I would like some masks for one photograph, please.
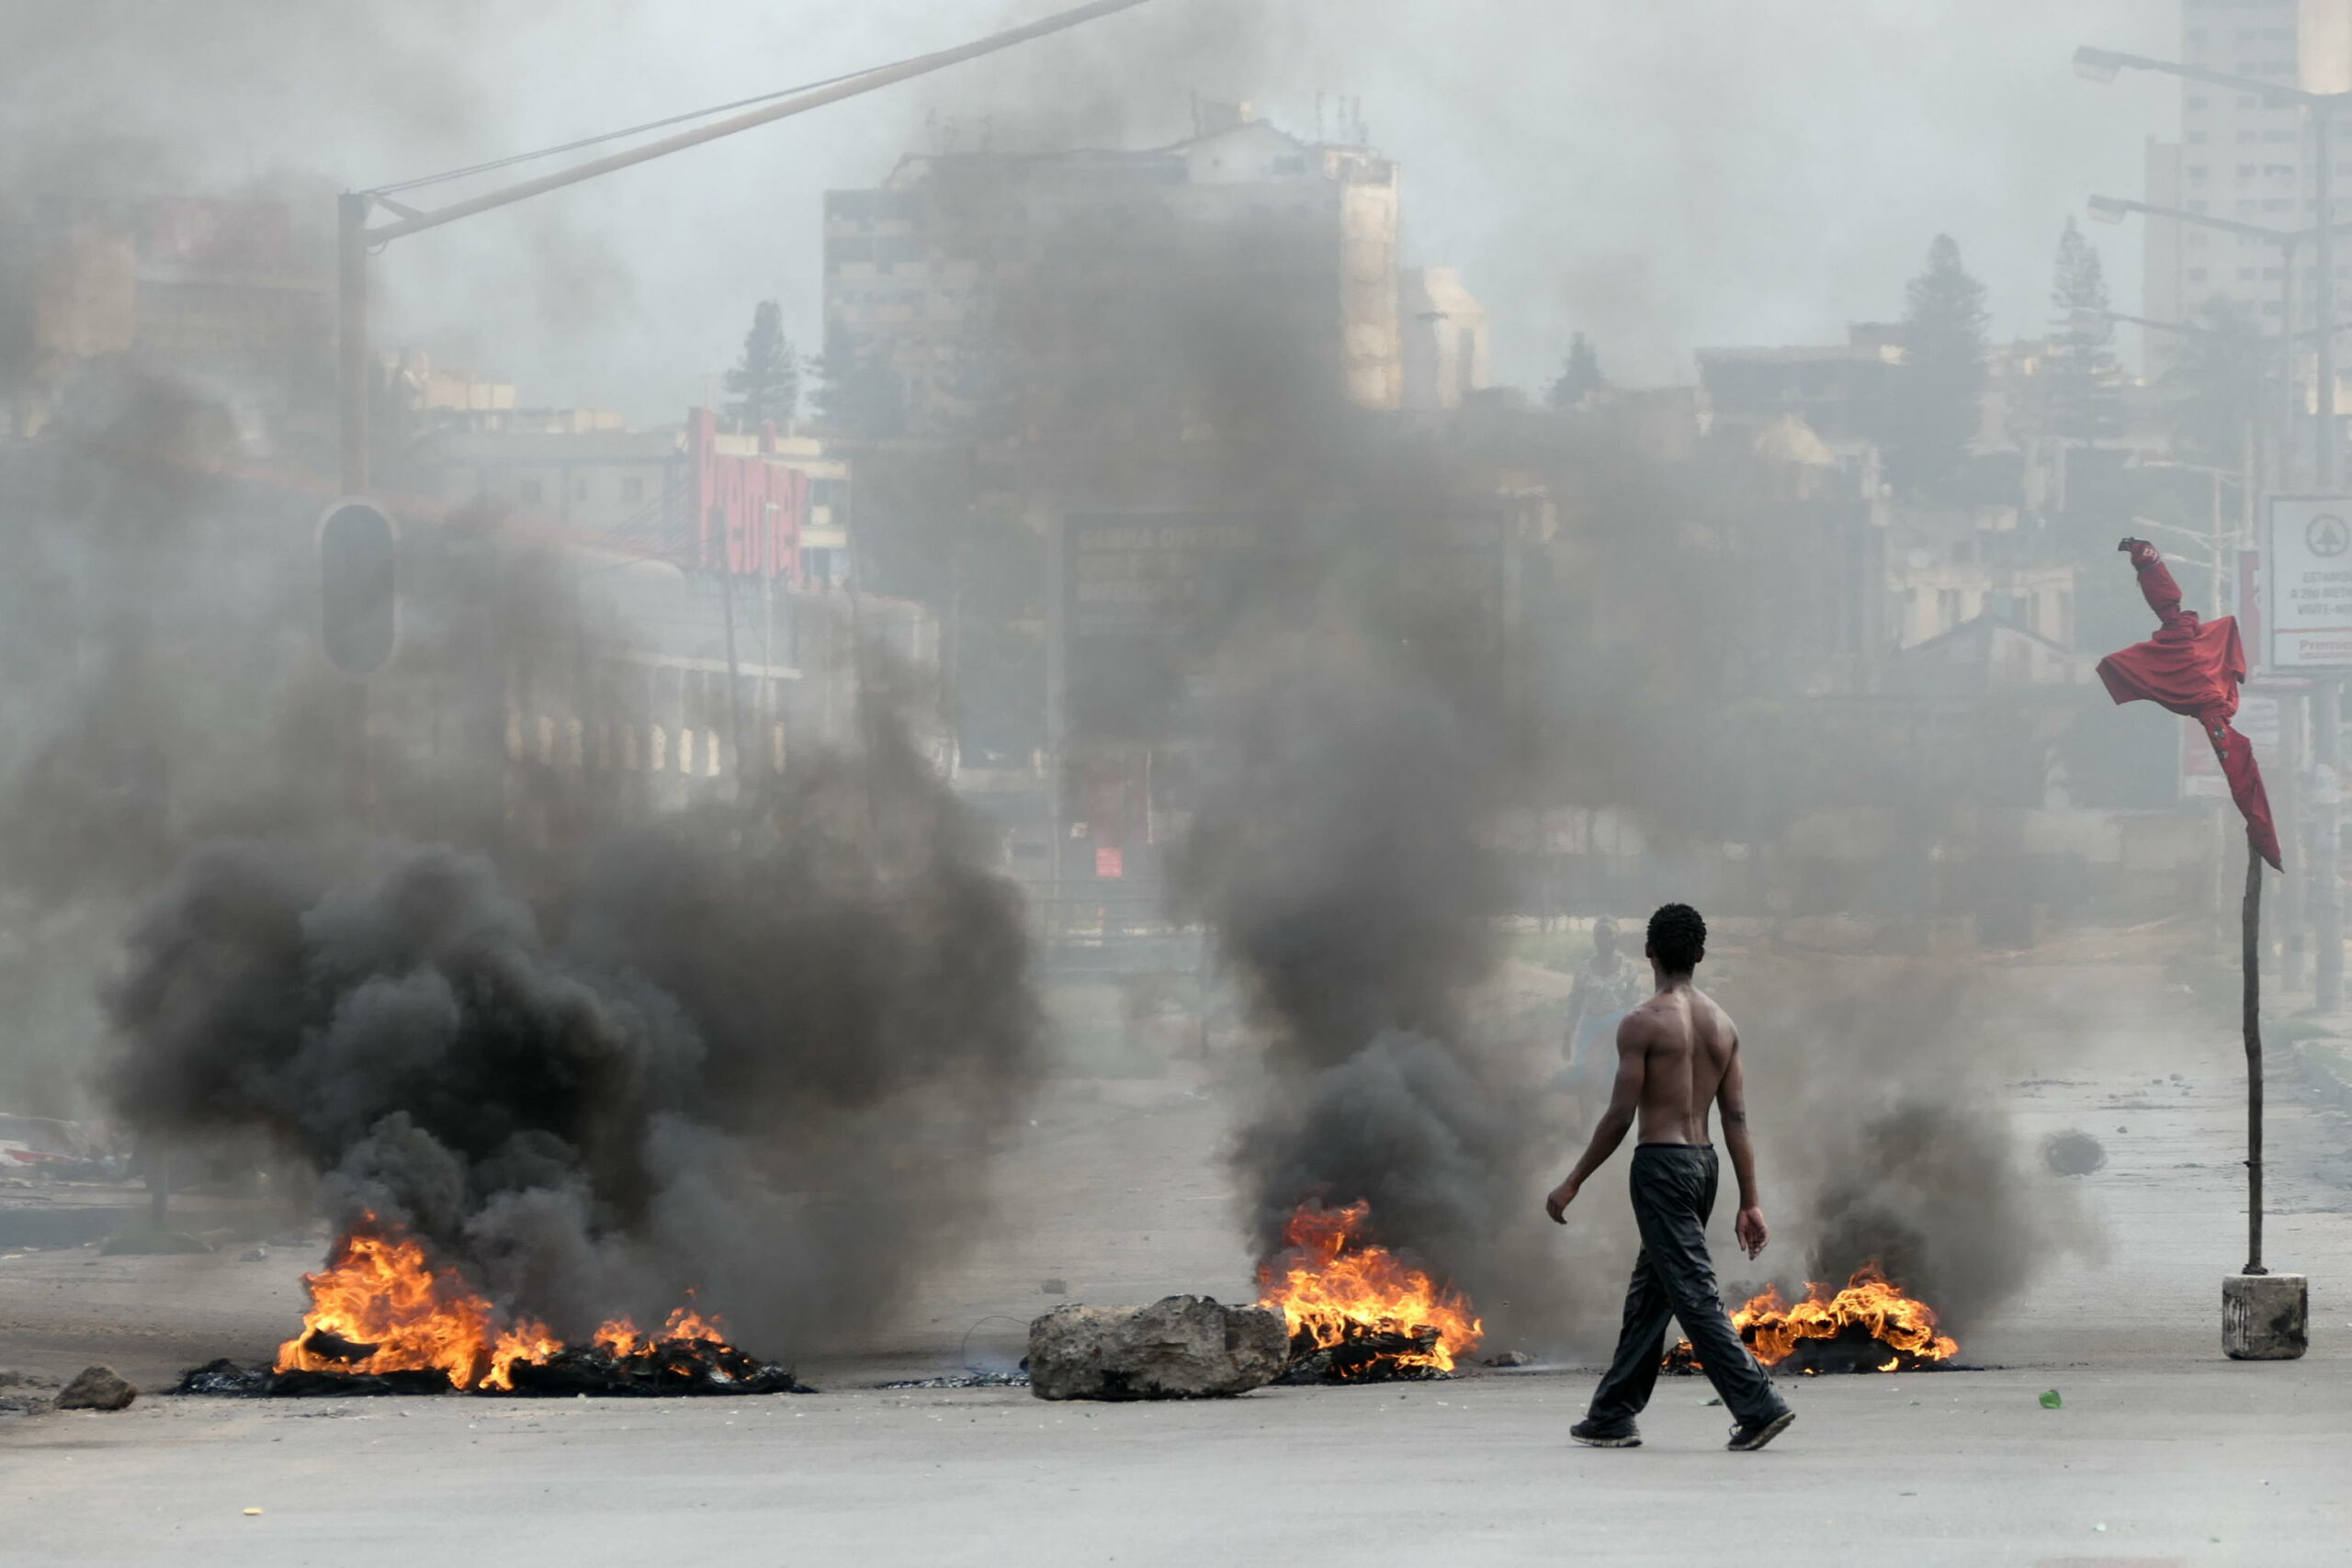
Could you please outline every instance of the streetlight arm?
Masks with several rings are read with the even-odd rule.
[[[2147,70],[2239,91],[2262,94],[2278,103],[2331,107],[2347,96],[2320,94],[2179,62],[2086,46],[2075,51],[2075,62],[2078,73],[2100,81],[2110,80],[2121,69]]]
[[[2317,239],[2320,231],[2317,228],[2292,231],[2274,229],[2176,208],[2131,199],[2095,196],[2087,201],[2094,215],[2111,214],[2119,218],[2125,213],[2137,212],[2258,239],[2283,246],[2293,246]],[[2329,232],[2336,234],[2352,233],[2352,218],[2329,225]]]
[[[1095,0],[1089,4],[978,40],[854,76],[844,81],[700,128],[429,211],[412,211],[395,222],[367,231],[366,240],[371,247],[732,134],[908,80],[1145,4],[1148,0]]]

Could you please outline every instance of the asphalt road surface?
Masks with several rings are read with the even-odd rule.
[[[1004,1213],[995,1233],[870,1340],[804,1370],[826,1393],[754,1401],[506,1402],[448,1399],[247,1403],[143,1397],[131,1410],[0,1419],[0,1562],[33,1565],[384,1563],[1022,1564],[1387,1562],[1702,1564],[2339,1564],[2352,1561],[2352,1169],[2344,1122],[2281,1084],[2273,1095],[2271,1261],[2312,1275],[2313,1351],[2299,1363],[2232,1364],[2219,1354],[2219,1280],[2242,1257],[2240,1057],[2227,1034],[2187,1026],[2149,975],[2109,975],[2100,1037],[2071,1040],[2061,1069],[2012,1075],[2003,1093],[2021,1135],[2080,1127],[2102,1138],[2109,1162],[2077,1182],[2085,1238],[1962,1347],[1978,1371],[1783,1380],[1800,1422],[1762,1455],[1724,1453],[1726,1420],[1702,1380],[1665,1380],[1637,1451],[1583,1450],[1565,1436],[1589,1394],[1608,1314],[1566,1327],[1539,1366],[1410,1387],[1268,1390],[1234,1401],[1189,1404],[1046,1405],[1021,1390],[879,1391],[873,1383],[1013,1354],[1046,1276],[1067,1278],[1073,1299],[1132,1302],[1179,1289],[1244,1294],[1247,1272],[1219,1152],[1227,1123],[1216,1090],[1170,1082],[1058,1086],[998,1176]],[[103,1359],[150,1387],[195,1359],[262,1354],[299,1314],[301,1256],[107,1258],[77,1250],[0,1258],[0,1361],[57,1377]],[[1623,1216],[1596,1209],[1594,1243]]]

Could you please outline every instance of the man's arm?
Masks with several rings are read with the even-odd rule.
[[[1645,1079],[1647,1042],[1645,1023],[1631,1012],[1620,1021],[1617,1032],[1619,1065],[1609,1104],[1595,1127],[1587,1149],[1570,1175],[1546,1197],[1546,1212],[1555,1223],[1565,1224],[1565,1210],[1574,1200],[1585,1179],[1613,1154],[1634,1122]]]
[[[1730,1154],[1739,1191],[1739,1208],[1734,1227],[1737,1240],[1751,1259],[1758,1256],[1768,1243],[1768,1231],[1762,1216],[1744,1093],[1744,1075],[1735,1032],[1731,1056],[1718,1090],[1717,1102],[1723,1122],[1724,1139]]]

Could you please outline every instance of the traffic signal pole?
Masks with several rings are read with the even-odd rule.
[[[340,489],[346,497],[364,493],[370,484],[368,288],[367,259],[367,222],[371,199],[364,194],[344,193],[338,199],[338,389]]]
[[[346,494],[365,491],[371,468],[368,451],[370,373],[368,340],[368,253],[391,241],[935,72],[1147,4],[1149,0],[1096,0],[963,45],[875,69],[710,124],[435,209],[420,210],[377,191],[344,193],[339,206],[339,400],[340,471]],[[393,221],[370,229],[368,220],[377,206],[394,214]]]

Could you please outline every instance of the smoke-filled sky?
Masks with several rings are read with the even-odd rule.
[[[1834,339],[1847,321],[1892,316],[1934,232],[1951,231],[1990,288],[1998,334],[2039,330],[2057,229],[2089,191],[2138,193],[2143,138],[2176,125],[2177,91],[2150,77],[2098,88],[2073,76],[2068,56],[2083,41],[2165,54],[2177,46],[2177,8],[2155,0],[1161,0],[1074,34],[401,243],[380,259],[386,338],[522,381],[529,401],[596,403],[657,421],[710,396],[760,298],[777,297],[804,348],[818,337],[821,192],[876,181],[948,121],[963,134],[1152,145],[1187,131],[1189,96],[1254,99],[1271,118],[1311,134],[1317,94],[1361,98],[1374,143],[1405,164],[1408,259],[1456,265],[1494,312],[1498,379],[1533,385],[1551,373],[1573,328],[1589,331],[1620,379],[1680,379],[1699,344]],[[17,149],[0,176],[73,172],[95,127],[155,140],[131,161],[193,188],[302,177],[322,210],[331,188],[383,183],[899,58],[1050,12],[1057,0],[704,0],[691,7],[633,0],[15,0],[0,21],[0,127]],[[2137,228],[2098,232],[2121,302],[2137,299]]]

